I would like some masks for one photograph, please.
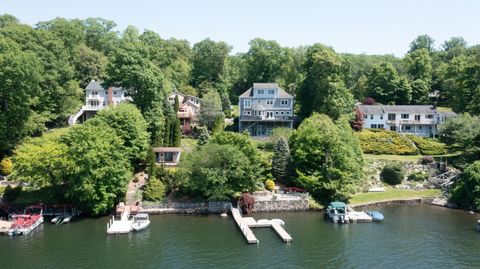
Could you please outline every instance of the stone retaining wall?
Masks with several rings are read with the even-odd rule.
[[[260,201],[256,201],[254,204],[253,212],[270,212],[293,211],[304,211],[309,210],[308,197],[303,199],[295,200],[276,200]]]
[[[232,206],[230,202],[209,202],[187,203],[180,203],[144,202],[141,206],[140,213],[159,214],[218,214],[223,213],[229,211]]]

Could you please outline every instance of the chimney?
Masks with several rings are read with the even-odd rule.
[[[109,87],[108,90],[108,105],[110,106],[114,105],[113,98],[113,91],[112,87]]]

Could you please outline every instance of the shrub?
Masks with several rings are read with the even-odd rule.
[[[360,145],[364,153],[371,154],[380,154],[403,155],[413,155],[418,154],[418,151],[410,140],[406,137],[402,136],[396,132],[392,131],[382,130],[375,129],[377,130],[368,129],[356,133],[360,140]]]
[[[12,163],[11,158],[4,158],[0,163],[0,174],[7,176],[11,174],[12,172]]]
[[[265,185],[265,187],[266,189],[271,191],[275,189],[275,184],[273,180],[270,179],[266,180]]]
[[[420,159],[420,163],[424,165],[429,164],[435,162],[434,158],[431,156],[424,156]]]
[[[248,193],[242,193],[238,201],[238,205],[244,214],[250,214],[252,211],[254,206],[255,200],[253,196],[252,196]]]
[[[382,181],[386,183],[391,185],[395,185],[400,184],[403,180],[405,173],[404,169],[402,165],[397,163],[388,163],[383,169],[380,175]]]
[[[144,190],[143,195],[144,200],[151,201],[160,201],[164,198],[165,192],[165,187],[163,183],[159,180],[154,177],[151,177],[146,185]]]
[[[4,198],[7,202],[11,202],[15,201],[15,200],[22,191],[22,187],[20,186],[15,187],[13,188],[9,185],[8,184],[3,193],[3,200]]]
[[[421,154],[430,155],[440,155],[448,153],[448,148],[446,147],[448,146],[443,143],[436,141],[435,139],[418,137],[418,136],[409,135],[408,138],[417,146],[420,151]]]
[[[408,176],[408,180],[413,181],[423,181],[427,180],[430,176],[430,174],[426,172],[422,171],[418,171],[418,172],[413,173]]]

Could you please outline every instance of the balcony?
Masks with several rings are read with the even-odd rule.
[[[285,116],[285,115],[270,117],[267,118],[266,116],[257,116],[241,115],[240,118],[240,120],[245,121],[293,121],[293,116]]]
[[[97,111],[105,107],[101,105],[85,105],[81,107],[83,108],[82,109],[86,111]]]
[[[195,116],[193,112],[177,112],[177,118],[193,118]]]

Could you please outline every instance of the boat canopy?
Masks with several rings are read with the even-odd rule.
[[[329,207],[336,208],[346,208],[346,204],[342,202],[334,201],[336,202],[331,202]]]

